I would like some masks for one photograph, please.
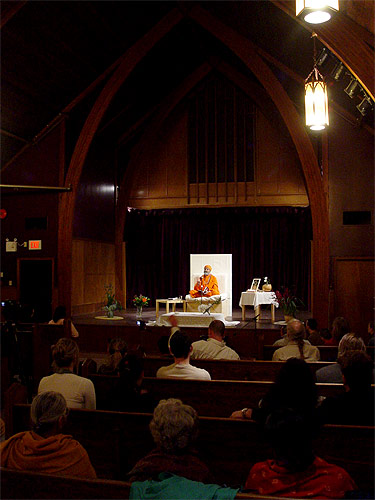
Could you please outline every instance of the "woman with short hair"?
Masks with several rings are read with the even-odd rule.
[[[156,446],[154,450],[138,462],[127,475],[128,481],[143,481],[151,479],[157,479],[159,473],[168,472],[195,481],[211,483],[212,477],[207,467],[198,457],[193,447],[198,435],[198,416],[196,411],[190,406],[184,404],[178,399],[171,398],[167,400],[161,400],[154,411],[153,418],[150,424],[150,430]]]
[[[52,367],[55,373],[52,375],[42,378],[39,384],[38,390],[38,394],[47,391],[56,391],[61,393],[66,398],[67,404],[70,408],[77,408],[96,409],[96,400],[95,389],[92,381],[88,379],[75,374],[78,364],[79,349],[77,344],[74,340],[67,338],[60,338],[56,344],[51,347],[53,360]]]
[[[92,479],[97,477],[86,451],[80,444],[69,435],[65,435],[61,433],[66,421],[68,411],[66,401],[62,394],[52,391],[48,391],[37,395],[34,399],[31,406],[31,413],[32,430],[18,433],[0,444],[1,460],[1,466],[17,470],[30,471],[40,473],[76,476],[81,478]]]

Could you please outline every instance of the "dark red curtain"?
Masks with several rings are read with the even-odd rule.
[[[312,237],[311,215],[309,208],[276,207],[246,207],[244,208],[209,208],[162,210],[141,210],[131,209],[127,215],[125,230],[127,265],[127,293],[129,306],[134,295],[141,293],[152,299],[174,297],[188,293],[190,282],[190,253],[232,253],[233,306],[238,304],[241,292],[250,287],[253,278],[269,276],[274,290],[284,286],[291,287],[307,306],[310,269],[310,241]]]

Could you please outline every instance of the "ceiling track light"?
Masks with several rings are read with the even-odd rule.
[[[373,108],[373,105],[371,99],[367,96],[365,96],[359,105],[356,106],[356,107],[363,117],[364,116]]]
[[[301,18],[305,21],[311,24],[319,24],[323,23],[327,21],[331,18],[333,14],[339,10],[339,0],[296,0],[296,16]]]
[[[345,67],[343,63],[341,62],[339,62],[335,67],[332,72],[332,76],[335,81],[339,81],[343,76],[345,73]]]
[[[349,97],[353,99],[358,91],[361,89],[359,82],[354,78],[352,78],[349,84],[344,90],[344,91]]]

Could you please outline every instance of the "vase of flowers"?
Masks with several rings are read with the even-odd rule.
[[[150,298],[146,297],[141,294],[139,296],[135,295],[133,300],[133,304],[137,309],[136,317],[139,318],[141,318],[142,317],[143,307],[145,307],[149,305]]]
[[[109,318],[113,318],[114,316],[114,311],[122,309],[122,306],[120,302],[116,299],[112,284],[108,284],[110,285],[105,285],[104,290],[105,288],[105,300],[106,304],[104,307],[105,312],[106,311],[108,319]]]
[[[302,301],[297,297],[287,288],[283,288],[281,292],[277,290],[275,291],[276,297],[280,307],[281,311],[283,312],[285,321],[287,322],[295,317],[299,307],[304,305]]]

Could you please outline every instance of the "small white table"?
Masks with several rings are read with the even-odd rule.
[[[158,318],[159,314],[159,305],[162,304],[166,304],[166,312],[168,315],[169,311],[169,305],[172,304],[173,306],[173,312],[177,311],[176,310],[176,304],[182,304],[183,306],[183,312],[186,312],[186,300],[182,299],[157,299],[156,302],[156,318]]]
[[[265,304],[271,304],[271,320],[273,324],[275,321],[275,307],[278,307],[278,303],[274,292],[252,291],[247,291],[241,293],[240,303],[239,304],[242,309],[242,320],[245,321],[246,307],[250,305],[254,307],[254,312],[255,316],[258,316],[257,321],[259,321],[261,317],[261,310],[260,305]]]

